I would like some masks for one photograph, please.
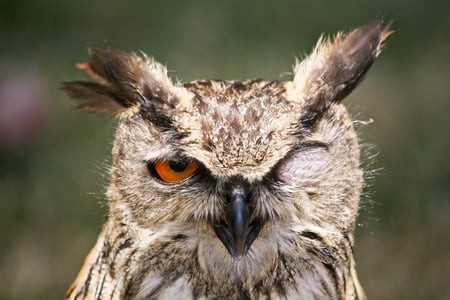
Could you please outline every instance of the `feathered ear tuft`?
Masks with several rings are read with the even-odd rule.
[[[187,105],[192,97],[188,91],[180,86],[175,86],[167,75],[167,69],[144,54],[140,56],[134,53],[128,53],[114,49],[105,49],[91,48],[89,50],[90,62],[75,64],[78,69],[88,74],[95,82],[78,81],[63,83],[63,89],[71,96],[82,101],[79,107],[89,111],[103,112],[118,115],[130,108],[140,111],[151,112],[150,121],[154,118],[160,120],[159,113],[167,117],[171,109],[178,105]]]
[[[390,28],[391,22],[386,25],[379,21],[375,21],[359,28],[347,34],[338,33],[333,41],[321,37],[312,53],[302,61],[296,64],[294,68],[294,78],[288,85],[288,96],[291,102],[305,103],[311,112],[316,111],[316,112],[325,111],[332,102],[337,102],[343,99],[357,86],[380,53],[386,40],[393,32]]]

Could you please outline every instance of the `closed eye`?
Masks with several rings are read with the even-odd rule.
[[[305,178],[314,176],[315,173],[321,168],[325,167],[327,163],[329,145],[323,142],[311,141],[313,142],[302,143],[295,147],[290,154],[275,167],[273,175],[276,179],[286,183],[295,183],[300,181]]]

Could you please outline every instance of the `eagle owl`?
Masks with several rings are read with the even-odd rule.
[[[108,193],[108,215],[97,242],[87,257],[78,276],[66,295],[66,299],[365,299],[364,293],[358,281],[352,250],[358,205],[363,182],[358,141],[350,117],[341,102],[359,83],[378,55],[391,31],[383,22],[372,22],[347,34],[338,33],[334,39],[321,38],[310,55],[295,65],[292,81],[246,80],[242,81],[202,80],[176,84],[169,78],[165,67],[144,54],[127,53],[113,49],[89,49],[90,62],[76,64],[77,68],[88,74],[94,81],[79,81],[64,83],[64,89],[73,97],[81,100],[80,107],[86,110],[113,114],[119,119],[113,147]]]

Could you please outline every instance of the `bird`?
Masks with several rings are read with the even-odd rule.
[[[333,37],[321,37],[309,55],[295,62],[291,80],[281,81],[256,79],[242,80],[198,80],[190,82],[174,82],[169,76],[165,66],[143,53],[127,52],[112,48],[89,48],[89,61],[75,64],[76,68],[86,73],[91,80],[65,82],[62,87],[84,110],[109,114],[118,119],[112,150],[112,160],[109,172],[110,182],[106,192],[108,212],[99,237],[64,299],[366,299],[365,293],[359,282],[353,253],[355,225],[364,181],[360,146],[353,122],[342,101],[361,81],[383,49],[392,32],[390,23],[376,20],[348,32],[339,32]]]

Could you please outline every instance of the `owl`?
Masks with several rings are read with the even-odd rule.
[[[321,38],[311,54],[295,65],[292,79],[288,81],[246,80],[242,81],[202,80],[184,83],[171,81],[164,66],[144,54],[128,53],[119,50],[90,48],[90,62],[76,64],[77,68],[91,77],[93,81],[64,82],[63,88],[71,96],[80,100],[80,107],[86,110],[111,114],[118,118],[110,171],[110,183],[106,193],[108,204],[107,217],[97,241],[67,294],[65,299],[366,299],[358,280],[353,255],[354,231],[363,179],[358,141],[351,118],[341,102],[360,82],[382,49],[387,38],[392,32],[388,25],[375,21],[346,34],[338,33],[333,39]]]

